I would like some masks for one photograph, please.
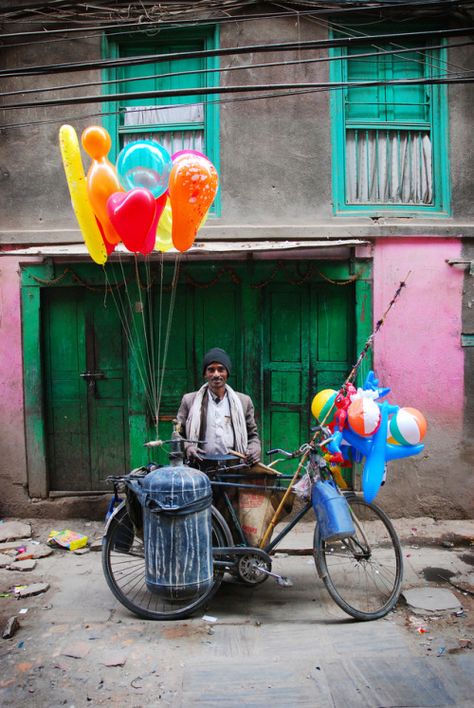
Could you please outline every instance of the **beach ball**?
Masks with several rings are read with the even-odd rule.
[[[353,431],[359,435],[366,437],[373,435],[380,426],[381,418],[380,408],[374,400],[370,398],[363,397],[355,399],[350,405],[347,412],[348,416],[348,424]]]
[[[393,441],[401,445],[415,445],[421,442],[426,432],[427,426],[426,420],[421,412],[414,408],[406,407],[401,409],[389,420],[389,442]]]
[[[311,404],[311,411],[313,416],[322,423],[324,420],[324,424],[328,424],[332,422],[337,411],[334,405],[335,400],[337,395],[337,391],[330,389],[324,389],[317,393],[314,397]]]

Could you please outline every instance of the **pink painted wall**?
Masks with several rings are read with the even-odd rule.
[[[25,499],[25,493],[22,485],[26,483],[26,468],[23,405],[22,344],[21,335],[21,317],[19,275],[19,267],[17,258],[1,256],[0,261],[0,420],[1,424],[0,445],[0,483],[6,498]],[[2,509],[0,501],[0,510],[5,514],[9,511]]]
[[[385,323],[376,337],[374,365],[381,382],[393,388],[390,400],[398,405],[418,408],[432,421],[462,424],[464,384],[464,360],[461,345],[461,315],[463,272],[447,264],[446,260],[459,258],[462,246],[458,240],[416,239],[396,239],[377,242],[374,260],[374,322],[381,317],[400,282],[411,271],[399,300],[389,313]]]

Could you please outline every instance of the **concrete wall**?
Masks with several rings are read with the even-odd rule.
[[[462,517],[473,513],[472,447],[468,448],[474,422],[472,348],[460,348],[461,332],[472,332],[472,276],[446,265],[447,258],[473,258],[474,192],[472,109],[472,87],[468,84],[449,87],[449,141],[452,195],[452,219],[378,219],[332,216],[331,157],[329,98],[328,92],[253,101],[224,101],[220,107],[221,179],[222,218],[208,221],[201,234],[207,238],[313,238],[358,236],[374,242],[374,316],[376,321],[409,268],[412,272],[406,289],[375,341],[375,369],[382,383],[392,387],[394,403],[419,407],[429,422],[425,454],[393,464],[389,482],[380,494],[384,504],[393,514],[407,513]],[[100,105],[4,112],[1,124],[18,126],[0,129],[0,245],[81,242],[81,237],[72,212],[58,146],[58,129],[63,122],[72,123],[80,136],[83,127],[100,122]],[[11,513],[19,513],[27,497],[23,408],[19,282],[17,259],[0,258],[0,425],[0,478]],[[224,25],[221,29],[221,46],[231,46],[328,37],[326,27],[313,21],[285,19]],[[101,57],[99,38],[3,50],[3,67],[76,61]],[[298,67],[251,69],[222,75],[222,85],[329,80],[329,64],[324,62]],[[3,81],[2,91],[101,80],[99,71]],[[223,57],[220,66],[297,59],[297,53],[271,55]],[[474,50],[470,47],[450,51],[449,60],[453,66],[473,66]],[[71,94],[100,93],[99,85],[70,90]],[[325,55],[314,50],[300,54],[301,59]],[[64,95],[54,90],[44,97]],[[4,104],[18,97],[2,98]]]
[[[13,508],[18,504],[23,505],[27,501],[26,486],[27,481],[23,403],[22,349],[20,296],[17,259],[4,257],[0,259],[0,339],[2,343],[0,351],[0,484],[2,491],[0,506],[0,515],[10,515]]]

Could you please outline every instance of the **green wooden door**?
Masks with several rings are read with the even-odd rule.
[[[106,475],[126,472],[128,466],[128,441],[126,355],[121,324],[114,307],[104,307],[102,296],[89,290],[74,288],[46,289],[43,294],[43,339],[46,418],[47,454],[50,491],[91,491],[107,489]]]
[[[177,289],[174,304],[170,293],[158,289],[153,300],[151,322],[154,331],[151,338],[156,358],[155,368],[158,373],[158,379],[162,378],[162,386],[158,380],[157,408],[158,412],[158,436],[163,439],[170,437],[172,429],[172,421],[175,417],[183,394],[198,389],[203,383],[201,364],[205,351],[215,346],[223,347],[229,354],[234,366],[229,384],[240,391],[245,376],[240,363],[242,355],[242,308],[241,293],[237,285],[222,284],[211,288],[204,288],[182,283]],[[151,456],[157,461],[166,462],[165,452],[153,450]],[[149,434],[154,436],[155,432],[150,425]]]
[[[326,284],[313,284],[296,288],[290,284],[276,283],[266,287],[264,295],[264,317],[263,360],[264,382],[264,418],[263,435],[264,449],[277,446],[292,451],[308,440],[312,421],[310,409],[312,398],[318,390],[325,388],[338,388],[346,377],[353,358],[354,342],[353,319],[354,315],[353,292],[351,288],[339,288]],[[278,465],[282,471],[290,471],[295,464]]]

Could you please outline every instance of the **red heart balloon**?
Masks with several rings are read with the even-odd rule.
[[[155,199],[152,193],[144,188],[135,188],[125,193],[121,192],[115,192],[107,200],[107,211],[110,221],[127,249],[132,252],[142,252],[147,236],[155,218],[156,206]]]
[[[155,200],[155,215],[152,223],[145,240],[141,252],[142,254],[147,255],[154,249],[156,240],[156,235],[158,223],[165,206],[168,196],[168,192],[167,190]]]

